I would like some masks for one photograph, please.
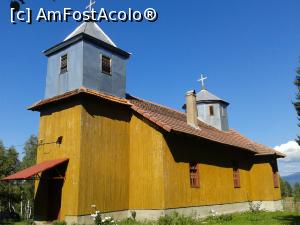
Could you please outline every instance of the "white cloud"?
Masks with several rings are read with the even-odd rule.
[[[279,164],[279,168],[280,174],[284,176],[287,175],[297,172],[300,172],[300,147],[297,142],[293,141],[290,141],[286,143],[275,147],[274,149],[283,153],[287,156],[286,157],[278,160]]]

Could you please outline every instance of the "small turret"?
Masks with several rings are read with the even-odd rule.
[[[225,131],[229,129],[228,124],[227,106],[230,104],[211,93],[207,90],[204,84],[204,80],[208,78],[203,76],[202,74],[201,77],[198,81],[200,81],[202,85],[201,87],[201,91],[196,94],[196,101],[198,112],[198,119],[220,130]]]

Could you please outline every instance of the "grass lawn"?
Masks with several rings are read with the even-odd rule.
[[[233,217],[227,216],[222,216],[216,219],[208,219],[202,222],[202,224],[215,225],[300,225],[300,213],[280,212],[260,212],[258,213],[249,213],[235,214],[231,216]]]
[[[246,213],[227,215],[221,216],[213,218],[208,218],[204,220],[196,219],[191,218],[193,217],[187,217],[175,214],[169,216],[161,217],[158,221],[138,222],[134,221],[131,219],[126,220],[117,222],[118,225],[300,225],[300,213],[280,212],[264,212],[252,213],[248,212]],[[26,225],[26,222],[8,223],[1,223],[0,221],[0,225]]]
[[[160,220],[156,222],[150,222],[138,223],[131,220],[126,221],[118,222],[118,225],[154,225],[152,224],[159,225],[300,225],[300,213],[280,212],[264,212],[252,213],[248,212],[246,213],[227,215],[221,216],[213,218],[208,218],[204,220],[197,220],[190,217],[185,217],[180,215],[176,215],[168,216],[160,218]]]

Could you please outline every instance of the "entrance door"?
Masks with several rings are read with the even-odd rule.
[[[41,221],[51,221],[63,219],[60,218],[61,200],[62,190],[64,182],[64,178],[67,166],[67,163],[65,163],[43,172],[41,175],[40,181],[38,182],[35,197],[35,201],[34,212],[36,220]]]

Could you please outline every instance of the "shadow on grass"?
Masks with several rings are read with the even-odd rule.
[[[282,216],[274,217],[278,220],[284,222],[284,224],[291,225],[300,225],[300,215],[285,215],[287,216]]]

